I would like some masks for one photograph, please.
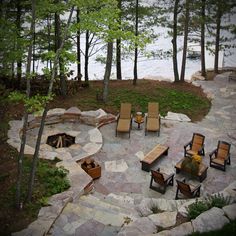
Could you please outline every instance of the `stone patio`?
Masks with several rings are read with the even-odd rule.
[[[170,112],[167,119],[162,118],[160,137],[153,133],[144,134],[144,123],[139,130],[134,122],[130,140],[126,134],[120,134],[115,138],[115,122],[103,126],[98,129],[87,125],[71,123],[48,124],[46,132],[51,133],[50,129],[60,131],[66,127],[65,132],[73,131],[77,141],[76,147],[61,151],[51,150],[50,158],[54,154],[62,159],[61,165],[75,173],[77,172],[76,161],[84,157],[84,151],[88,156],[92,156],[102,167],[102,177],[94,181],[94,189],[90,194],[81,196],[82,192],[74,191],[86,178],[83,174],[74,181],[71,189],[61,194],[64,198],[62,207],[58,209],[59,213],[50,224],[43,227],[43,223],[36,227],[33,222],[27,229],[13,235],[87,235],[153,235],[158,227],[168,228],[174,226],[177,212],[186,215],[186,206],[195,200],[174,200],[176,189],[176,185],[167,188],[165,195],[149,189],[150,174],[141,170],[140,160],[157,144],[163,144],[170,147],[168,156],[163,156],[152,168],[160,167],[161,171],[168,173],[175,173],[174,165],[183,157],[184,150],[183,146],[191,139],[193,132],[199,132],[206,136],[205,143],[206,154],[202,161],[209,167],[209,153],[216,147],[218,140],[224,140],[231,143],[231,166],[227,166],[225,172],[212,168],[208,168],[207,177],[201,185],[201,197],[220,192],[236,200],[236,160],[236,82],[228,79],[228,73],[216,76],[215,81],[195,81],[196,86],[202,86],[204,90],[212,99],[212,107],[205,119],[197,123],[188,122],[185,116],[183,121],[172,120]],[[197,231],[202,232],[220,228],[231,219],[236,218],[235,213],[232,217],[232,210],[236,205],[231,205],[222,210],[214,209],[199,216],[199,218],[169,230],[163,231],[154,235],[185,235]],[[17,141],[13,128],[20,127],[20,121],[11,122],[11,126],[9,144]],[[187,182],[194,184],[199,183],[197,179],[191,178],[191,176],[179,173],[174,177],[180,179],[185,178]],[[165,213],[154,214],[150,211],[150,204],[156,204]],[[206,225],[206,216],[209,220],[215,216],[216,220],[210,225]],[[88,178],[83,184],[84,188],[92,180]],[[33,140],[26,144],[32,148]],[[50,216],[51,209],[44,214]],[[89,120],[90,124],[94,123],[98,126],[96,122]],[[32,129],[31,138],[35,135]],[[90,111],[85,114],[90,116]],[[184,116],[178,116],[182,120]],[[55,200],[54,205],[59,204]],[[100,112],[104,116],[108,115]],[[220,226],[217,219],[221,222]]]

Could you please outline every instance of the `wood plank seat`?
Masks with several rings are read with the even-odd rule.
[[[169,148],[170,147],[159,144],[158,144],[147,154],[146,155],[142,161],[140,161],[142,165],[142,170],[149,172],[152,164],[156,161],[163,155],[168,155],[168,150]]]
[[[197,175],[193,175],[198,178],[201,183],[207,176],[207,172],[208,166],[204,165],[206,164],[200,163],[199,167],[199,171],[198,171]],[[175,166],[176,170],[176,174],[180,172],[184,172],[189,173],[191,174],[191,170],[186,168],[183,169],[181,166],[184,159],[184,158],[180,160]]]

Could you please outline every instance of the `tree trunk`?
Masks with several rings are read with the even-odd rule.
[[[29,182],[29,186],[27,194],[27,201],[31,201],[34,183],[35,176],[36,172],[38,158],[41,140],[45,123],[45,121],[47,114],[48,108],[48,104],[46,104],[42,117],[38,134],[33,159],[30,175]],[[56,76],[56,73],[61,50],[64,46],[65,41],[67,36],[69,27],[72,17],[73,12],[74,10],[74,6],[72,6],[68,19],[67,23],[62,40],[61,39],[61,44],[57,51],[56,52],[55,58],[53,64],[53,68],[49,86],[48,91],[48,95],[49,97],[52,93],[53,84]]]
[[[220,41],[220,35],[221,23],[221,19],[222,15],[221,8],[219,3],[217,3],[217,7],[216,22],[216,28],[215,45],[215,50],[214,71],[216,74],[219,73],[218,68],[219,55]]]
[[[133,85],[136,85],[138,77],[137,71],[137,67],[138,53],[138,46],[136,42],[135,44],[135,49],[134,64],[134,74]],[[136,0],[135,11],[135,35],[137,39],[138,33],[138,17],[139,19],[138,12],[139,4],[139,0]]]
[[[180,80],[183,81],[185,80],[185,72],[186,62],[187,50],[188,34],[189,18],[189,0],[186,0],[185,7],[185,15],[184,36],[183,54],[182,60],[182,64],[181,71]]]
[[[24,152],[26,141],[26,135],[28,119],[28,112],[26,108],[25,109],[23,119],[23,126],[22,133],[20,150],[18,158],[18,167],[17,174],[16,193],[16,206],[19,210],[22,207],[21,202],[21,189],[22,175],[23,169],[22,171],[23,165]],[[32,54],[33,42],[33,36],[35,29],[35,0],[31,0],[32,8],[31,10],[32,18],[30,30],[30,35],[31,39],[30,40],[30,44],[28,49],[27,62],[26,71],[26,75],[29,76],[30,75],[31,67]],[[30,89],[31,91],[30,84],[30,78],[31,77],[27,78],[27,84],[26,95],[28,99],[30,96]]]
[[[108,92],[108,88],[109,82],[111,71],[112,65],[113,49],[113,42],[108,42],[107,47],[107,52],[106,67],[104,76],[103,89],[103,102],[107,103]]]
[[[62,96],[65,97],[66,97],[67,93],[67,87],[65,75],[64,70],[64,65],[63,58],[61,57],[59,57],[59,68],[60,74],[59,72],[60,82],[60,91]],[[55,52],[60,47],[61,43],[61,28],[60,17],[58,13],[56,11],[55,16],[55,50],[56,48]]]
[[[82,76],[81,71],[81,54],[80,50],[81,52],[80,46],[81,42],[80,41],[80,29],[78,29],[77,32],[77,78],[80,84]],[[78,7],[77,9],[77,24],[81,23],[80,22],[80,11]]]
[[[117,76],[117,80],[122,80],[121,64],[121,40],[120,38],[116,40],[116,64]],[[118,7],[120,10],[121,12],[121,0],[118,0]],[[120,12],[118,22],[120,26],[121,24],[121,14]]]
[[[88,71],[89,55],[89,45],[90,47],[89,42],[89,32],[90,31],[86,30],[85,41],[85,63],[84,67],[85,79],[85,83],[88,83],[89,80]]]
[[[21,7],[20,0],[17,0],[17,15],[16,19],[17,35],[17,51],[20,51],[21,50],[21,46],[19,42],[19,41],[21,37],[21,16],[22,12],[20,11],[22,11]],[[20,88],[22,73],[22,59],[18,57],[17,60],[17,74],[18,84],[18,88]]]
[[[173,61],[174,77],[174,81],[177,82],[179,81],[178,63],[177,56],[177,20],[178,12],[179,0],[175,0],[174,10],[173,21],[173,37],[172,41],[173,47]]]
[[[201,75],[205,77],[206,76],[205,59],[205,8],[206,0],[202,0],[201,13]]]
[[[51,45],[51,19],[50,14],[47,18],[47,29],[48,45],[48,51],[51,51],[52,50]],[[47,68],[49,67],[51,71],[52,69],[52,61],[51,59],[48,61],[47,59]],[[49,66],[48,64],[49,63]]]

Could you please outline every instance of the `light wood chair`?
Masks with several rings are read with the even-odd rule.
[[[216,149],[214,150],[209,154],[210,158],[210,166],[215,168],[220,169],[224,171],[226,170],[226,164],[230,165],[231,164],[230,157],[230,150],[231,144],[227,143],[229,142],[222,141],[218,141],[218,144]]]
[[[132,125],[132,119],[131,108],[131,104],[129,103],[121,103],[120,112],[118,116],[116,130],[116,137],[118,132],[128,132],[130,138],[130,132]]]
[[[158,136],[160,135],[160,122],[159,107],[159,103],[153,102],[149,102],[148,105],[148,112],[146,117],[145,128],[145,134],[146,136],[148,131],[157,132]]]
[[[185,145],[184,146],[184,156],[190,155],[194,155],[196,154],[205,156],[204,144],[205,136],[199,133],[193,133],[192,140]]]

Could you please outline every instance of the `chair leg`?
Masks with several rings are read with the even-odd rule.
[[[227,162],[228,165],[231,165],[230,155]]]
[[[178,186],[176,192],[175,200],[178,200],[178,190],[179,192]]]
[[[148,187],[152,188],[153,178],[153,176],[151,176],[150,186]]]

